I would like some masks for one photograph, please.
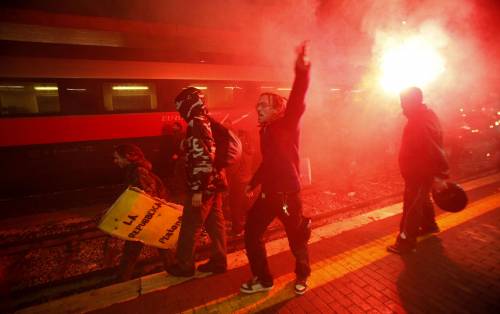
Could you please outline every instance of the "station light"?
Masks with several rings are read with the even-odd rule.
[[[237,89],[242,90],[242,88],[238,86],[225,86],[224,89],[228,89],[232,90]]]
[[[339,88],[330,88],[330,91],[337,92],[341,91],[341,89]]]
[[[288,87],[281,87],[276,89],[279,91],[289,91],[292,89]]]
[[[119,85],[117,86],[113,86],[112,88],[113,90],[124,91],[145,90],[149,90],[149,87],[147,86],[133,85],[125,86]]]

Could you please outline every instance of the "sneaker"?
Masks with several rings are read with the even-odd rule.
[[[406,239],[402,239],[402,238],[398,236],[398,237],[395,244],[387,247],[387,251],[393,253],[397,254],[402,255],[415,252],[416,250],[416,241],[411,241]]]
[[[190,277],[194,276],[195,271],[194,268],[189,270],[183,269],[177,264],[174,264],[166,268],[166,270],[170,275],[178,277]]]
[[[295,283],[295,287],[294,289],[296,294],[299,295],[303,295],[306,291],[308,287],[307,284],[307,279],[297,279]]]
[[[258,277],[254,277],[247,282],[241,285],[240,290],[242,292],[247,294],[251,294],[259,292],[268,291],[272,289],[273,288],[273,284],[269,285],[264,285],[266,284],[261,283]]]
[[[425,227],[421,227],[418,232],[418,236],[424,236],[432,234],[439,233],[440,231],[439,225],[435,224],[430,226]]]
[[[205,273],[225,273],[227,270],[227,266],[225,265],[218,265],[210,261],[207,262],[198,266],[197,269],[199,271]]]

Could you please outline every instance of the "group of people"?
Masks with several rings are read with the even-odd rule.
[[[311,233],[311,220],[304,216],[300,193],[299,150],[300,122],[306,108],[305,98],[309,83],[310,64],[307,54],[307,46],[304,42],[299,49],[295,65],[295,79],[288,99],[273,93],[260,94],[256,107],[260,129],[260,147],[262,161],[246,186],[240,187],[248,198],[255,196],[255,201],[248,211],[248,215],[244,227],[244,242],[252,277],[241,285],[240,292],[249,294],[273,289],[273,277],[268,264],[264,238],[264,233],[276,217],[282,222],[295,260],[295,293],[300,295],[306,292],[308,278],[311,272],[308,248],[308,243]],[[167,272],[173,276],[188,277],[195,275],[195,262],[194,255],[197,240],[204,226],[211,240],[211,255],[208,261],[196,267],[199,272],[222,273],[227,271],[226,238],[222,204],[222,193],[228,187],[224,169],[218,169],[214,164],[216,149],[204,96],[201,90],[189,86],[180,92],[175,101],[176,108],[188,126],[183,144],[188,191],[185,199],[181,226],[175,257],[159,250]],[[442,189],[446,182],[448,168],[443,149],[441,129],[436,115],[424,104],[421,90],[415,87],[401,92],[401,104],[408,123],[404,131],[400,155],[400,168],[405,181],[404,206],[399,235],[394,245],[387,248],[390,252],[404,254],[415,250],[417,237],[423,233],[439,232],[429,194],[431,188]],[[114,158],[116,164],[127,169],[127,183],[140,188],[154,196],[165,197],[164,190],[159,180],[151,171],[151,167],[140,150],[129,145],[117,147]],[[133,265],[129,262],[139,255],[142,245],[127,241],[120,268],[123,280],[130,276]]]

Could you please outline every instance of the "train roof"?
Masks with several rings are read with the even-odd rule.
[[[1,57],[0,62],[0,77],[7,78],[115,78],[138,79],[180,79],[244,81],[257,81],[266,82],[287,81],[291,79],[293,74],[289,69],[261,66],[213,64],[158,62],[137,61],[103,60],[76,59],[15,57]]]

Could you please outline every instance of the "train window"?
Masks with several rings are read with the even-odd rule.
[[[123,112],[131,112],[154,111],[158,109],[157,101],[156,88],[153,83],[105,83],[103,86],[104,106],[106,111]]]
[[[256,96],[252,97],[248,95],[251,90],[246,84],[239,84],[235,82],[218,82],[210,81],[208,82],[191,82],[185,86],[195,87],[203,91],[207,99],[209,108],[212,109],[218,109],[240,107],[250,100],[253,101]]]
[[[53,83],[0,82],[0,111],[2,116],[19,115],[43,114],[60,113],[59,89],[57,84]]]
[[[188,81],[180,80],[161,80],[157,82],[158,86],[157,92],[159,103],[159,109],[162,111],[176,111],[176,109],[174,101],[176,96],[185,88],[189,85]]]
[[[205,94],[209,110],[213,110],[235,108],[240,108],[248,106],[253,106],[259,94],[258,83],[242,81],[237,82],[233,81],[215,81],[181,80],[165,80],[159,81],[158,90],[158,96],[161,103],[161,110],[168,111],[176,111],[174,100],[177,95],[185,88],[190,86],[198,88]]]
[[[92,80],[69,79],[69,80],[60,80],[60,94],[62,107],[61,111],[65,114],[94,114],[99,112],[102,105],[102,91],[100,82]]]

